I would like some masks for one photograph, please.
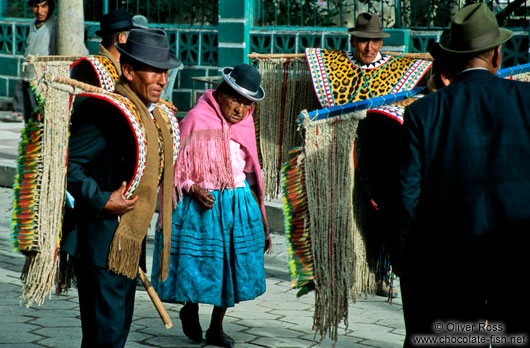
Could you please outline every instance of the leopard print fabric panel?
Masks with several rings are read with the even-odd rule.
[[[353,52],[316,49],[307,49],[306,54],[313,81],[315,91],[323,107],[332,107],[370,98],[413,89],[430,68],[433,62],[408,58],[383,55],[379,61],[366,65],[360,65]]]

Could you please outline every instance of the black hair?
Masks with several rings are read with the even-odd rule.
[[[32,7],[32,6],[45,2],[48,4],[50,12],[50,14],[53,13],[53,12],[55,8],[55,1],[53,0],[28,0],[28,5]]]
[[[114,45],[117,41],[118,35],[121,33],[119,32],[115,32],[113,33],[103,34],[101,44],[106,48],[108,48]]]
[[[241,97],[241,94],[240,94],[225,81],[223,79],[223,81],[216,89],[216,91],[223,93],[225,95],[235,97]]]

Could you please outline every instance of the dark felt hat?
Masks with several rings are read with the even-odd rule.
[[[391,35],[383,32],[382,23],[378,15],[376,14],[362,13],[358,15],[356,20],[355,27],[348,29],[351,35],[358,37],[367,38],[387,38]]]
[[[509,40],[514,33],[509,30],[499,28],[497,20],[495,16],[485,3],[476,3],[467,6],[458,11],[453,18],[450,28],[450,34],[440,40],[440,47],[444,50],[451,53],[464,54],[478,53],[486,51],[495,47]]]
[[[152,29],[148,30],[144,29],[134,29],[130,31],[126,44],[116,44],[117,48],[122,55],[127,56],[139,62],[156,68],[165,69],[170,69],[178,67],[181,64],[177,57],[170,53],[169,45],[167,35],[165,31],[160,29]]]
[[[234,89],[238,93],[242,96],[252,101],[259,101],[263,99],[265,95],[264,89],[260,86],[261,82],[261,75],[257,69],[247,64],[239,64],[233,68],[229,67],[224,68],[222,73],[224,81]]]
[[[124,31],[129,31],[135,27],[130,16],[126,10],[121,9],[113,11],[107,13],[101,18],[100,23],[100,30],[96,31],[95,34],[101,37],[104,35]]]

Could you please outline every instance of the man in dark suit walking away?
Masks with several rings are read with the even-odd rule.
[[[178,136],[175,131],[176,117],[159,102],[163,87],[167,84],[167,70],[180,64],[178,59],[171,54],[166,33],[161,30],[132,29],[126,43],[116,46],[121,53],[122,74],[116,85],[115,93],[87,93],[77,96],[72,117],[67,174],[67,188],[74,198],[77,229],[72,230],[63,237],[63,250],[76,258],[75,262],[83,336],[81,348],[124,348],[132,320],[136,282],[142,245],[156,207],[158,186],[163,194],[161,200],[162,227],[164,238],[164,245],[161,256],[161,279],[168,276],[173,186],[173,164]]]
[[[393,234],[393,268],[400,276],[406,332],[405,346],[482,346],[511,345],[520,347],[530,344],[530,301],[520,297],[527,292],[521,290],[521,280],[530,268],[530,136],[530,84],[495,77],[502,60],[501,45],[512,37],[512,32],[498,27],[496,19],[485,3],[475,3],[460,10],[452,20],[450,32],[440,43],[441,49],[452,55],[459,72],[452,84],[413,103],[405,111],[399,175],[397,212],[399,216],[399,231]]]

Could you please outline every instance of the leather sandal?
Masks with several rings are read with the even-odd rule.
[[[235,342],[232,338],[227,335],[223,333],[213,333],[208,329],[205,336],[206,338],[207,344],[226,348],[233,348],[235,344]]]
[[[186,336],[191,340],[199,344],[202,340],[202,329],[199,321],[198,314],[193,313],[190,306],[186,304],[180,309],[179,315],[181,322],[183,331]]]

